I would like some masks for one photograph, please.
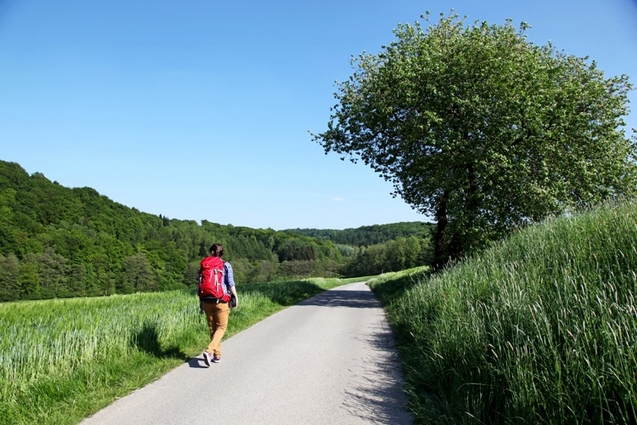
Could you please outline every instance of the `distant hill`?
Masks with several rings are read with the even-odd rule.
[[[367,246],[384,243],[401,237],[405,237],[415,236],[421,238],[428,238],[434,225],[426,222],[414,221],[416,222],[402,222],[390,224],[383,224],[368,226],[362,226],[358,228],[350,228],[342,230],[324,229],[286,229],[284,232],[328,240],[338,244],[358,246]]]
[[[68,188],[51,181],[38,171],[30,175],[18,164],[0,160],[0,302],[22,299],[107,295],[117,293],[156,291],[191,287],[195,286],[199,262],[212,243],[222,243],[227,250],[226,260],[231,261],[237,282],[258,282],[315,276],[333,276],[354,273],[366,274],[370,271],[396,269],[406,264],[393,256],[390,260],[383,246],[372,251],[359,250],[359,246],[390,241],[393,235],[418,234],[415,229],[427,227],[406,223],[364,227],[356,237],[356,229],[341,231],[328,231],[332,236],[327,238],[318,231],[313,235],[306,231],[278,231],[218,224],[204,220],[199,225],[196,221],[170,219],[164,216],[145,213],[118,203],[90,188]],[[422,245],[410,240],[410,256],[421,259]],[[376,266],[370,268],[372,253]],[[347,267],[355,261],[356,267]]]

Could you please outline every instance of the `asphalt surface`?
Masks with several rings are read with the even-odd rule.
[[[201,356],[192,359],[150,384],[119,400],[82,422],[86,425],[105,424],[179,424],[218,423],[225,424],[410,424],[414,421],[405,409],[406,399],[401,388],[402,382],[392,336],[380,304],[364,283],[355,283],[331,290],[275,314],[222,343],[222,362],[207,368]]]

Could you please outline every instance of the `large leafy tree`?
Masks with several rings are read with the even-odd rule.
[[[516,30],[508,20],[504,25],[490,25],[485,22],[468,25],[457,16],[441,16],[439,22],[432,23],[428,15],[424,15],[427,24],[401,25],[394,31],[396,39],[377,54],[363,54],[352,60],[354,71],[349,80],[338,84],[337,100],[326,131],[313,137],[327,152],[334,151],[355,162],[361,160],[394,184],[395,193],[417,210],[435,218],[434,244],[436,266],[503,236],[513,228],[571,208],[588,206],[609,198],[632,194],[635,189],[635,142],[625,137],[623,117],[628,113],[627,93],[632,88],[625,75],[606,79],[595,63],[557,51],[552,45],[536,46],[526,39],[526,23]]]

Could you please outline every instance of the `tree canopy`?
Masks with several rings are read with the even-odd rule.
[[[503,236],[516,227],[568,209],[588,206],[609,198],[634,194],[635,188],[635,141],[626,137],[623,118],[628,112],[627,92],[632,88],[626,75],[606,79],[595,63],[557,51],[552,45],[535,46],[525,38],[529,26],[523,23],[517,31],[508,20],[504,25],[490,25],[485,22],[468,25],[456,15],[440,17],[439,22],[432,24],[428,14],[423,16],[428,25],[425,32],[420,23],[399,25],[394,32],[396,40],[376,54],[362,54],[351,61],[354,71],[349,80],[339,84],[327,131],[313,137],[328,153],[334,151],[355,162],[361,160],[394,185],[395,193],[417,210],[435,218],[434,248],[437,265]]]

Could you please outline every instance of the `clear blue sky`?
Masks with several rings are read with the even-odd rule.
[[[395,0],[325,0],[310,2],[286,0],[181,1],[151,0],[0,0],[0,160],[17,162],[29,173],[39,172],[67,187],[89,186],[117,202],[156,215],[258,228],[282,229],[300,227],[339,229],[404,221],[428,220],[391,194],[392,187],[364,165],[342,162],[336,154],[326,156],[307,131],[324,131],[333,105],[334,80],[346,80],[351,73],[350,58],[363,52],[375,52],[393,40],[392,31],[398,23],[414,23],[427,9],[435,16],[452,10],[469,19],[501,24],[509,17],[517,27],[522,20],[532,25],[527,36],[537,45],[550,41],[566,53],[594,58],[607,76],[626,74],[637,84],[637,0],[499,0],[425,1]],[[637,97],[633,92],[628,127],[637,127]]]

